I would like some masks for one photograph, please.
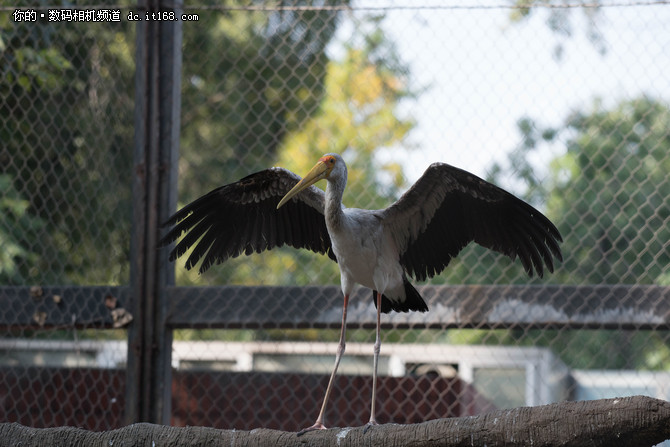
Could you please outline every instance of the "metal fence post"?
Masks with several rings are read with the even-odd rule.
[[[158,250],[157,245],[160,235],[160,225],[173,211],[176,205],[177,166],[179,145],[181,60],[182,29],[180,20],[148,20],[152,13],[171,12],[180,17],[182,1],[145,0],[138,3],[139,14],[145,19],[137,24],[135,134],[133,197],[133,226],[131,244],[131,292],[134,320],[129,330],[125,422],[132,423],[141,421],[162,424],[170,423],[172,331],[166,326],[167,312],[166,286],[174,285],[174,270],[168,265],[164,250]]]

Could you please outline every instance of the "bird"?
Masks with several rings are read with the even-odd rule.
[[[369,420],[364,431],[378,424],[376,416],[377,371],[381,346],[380,327],[382,313],[415,311],[426,312],[429,308],[409,279],[422,281],[441,273],[466,245],[473,242],[520,262],[528,275],[543,276],[545,267],[553,273],[555,259],[562,261],[560,246],[563,238],[556,226],[534,207],[499,187],[465,170],[440,162],[431,164],[420,178],[394,203],[385,209],[373,210],[344,207],[342,201],[347,181],[347,166],[340,154],[330,153],[321,157],[303,179],[286,169],[274,167],[247,176],[236,182],[219,187],[183,207],[169,218],[164,225],[171,227],[159,243],[167,245],[179,240],[169,254],[169,260],[174,261],[192,248],[184,267],[190,269],[200,263],[199,272],[203,273],[213,265],[244,254],[249,255],[285,245],[326,255],[338,263],[343,300],[341,328],[334,365],[315,424],[298,432],[299,436],[314,430],[325,429],[324,414],[341,358],[345,354],[347,309],[350,295],[357,285],[371,289],[376,313],[376,334],[373,353],[372,392]],[[326,179],[325,192],[313,184]]]

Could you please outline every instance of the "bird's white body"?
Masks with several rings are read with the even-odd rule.
[[[399,254],[392,239],[385,232],[383,226],[379,225],[380,218],[375,211],[356,209],[343,209],[339,219],[326,219],[333,249],[340,265],[342,290],[344,295],[350,295],[356,284],[378,291],[393,301],[404,301],[405,297],[403,282],[403,271],[399,261]],[[335,224],[329,222],[338,222]]]
[[[341,274],[341,285],[344,296],[350,295],[356,284],[375,290],[392,300],[401,302],[405,300],[405,291],[403,283],[403,270],[399,260],[400,256],[395,243],[384,224],[380,211],[342,207],[342,196],[347,180],[347,172],[345,163],[337,163],[332,169],[328,178],[325,197],[325,216],[326,224],[331,240],[332,248],[337,258]]]

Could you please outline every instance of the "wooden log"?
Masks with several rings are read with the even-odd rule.
[[[349,428],[335,428],[307,433],[298,438],[295,433],[264,429],[257,429],[249,431],[224,430],[202,427],[172,427],[142,423],[104,432],[93,432],[71,427],[38,429],[25,427],[16,423],[0,423],[0,446],[68,446],[83,445],[95,447],[122,446],[253,446],[261,445],[284,446],[304,445],[309,446],[411,446],[415,447],[432,446],[460,447],[471,446],[573,446],[611,446],[650,447],[670,438],[670,402],[643,396],[622,398],[560,403],[535,407],[526,407],[497,411],[473,417],[441,419],[410,425],[388,424],[372,427],[366,433],[363,427]]]

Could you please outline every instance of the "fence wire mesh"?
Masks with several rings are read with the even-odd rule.
[[[493,409],[571,400],[641,394],[670,400],[670,338],[665,317],[659,316],[670,281],[670,78],[665,74],[670,66],[670,8],[664,3],[599,3],[593,7],[553,2],[523,5],[478,2],[406,4],[371,2],[200,3],[183,10],[183,41],[179,205],[184,205],[214,188],[275,164],[303,175],[324,152],[340,152],[349,165],[349,180],[343,203],[350,207],[383,208],[395,201],[434,160],[459,166],[499,184],[542,210],[561,229],[564,261],[542,279],[527,277],[519,262],[469,245],[431,285],[508,286],[536,290],[532,303],[514,299],[505,324],[428,320],[388,321],[382,335],[379,422],[412,423],[432,418],[478,414]],[[41,3],[34,10],[0,2],[1,95],[0,132],[0,282],[6,286],[60,285],[129,285],[134,87],[134,25],[127,13],[143,11],[117,2],[76,8],[119,11],[119,21],[49,20],[51,11],[68,7]],[[254,306],[242,320],[178,326],[173,343],[172,424],[244,429],[262,427],[295,430],[314,423],[333,362],[339,331],[324,320],[292,323],[281,315],[318,313],[331,306],[330,320],[339,321],[338,287],[338,266],[326,257],[289,249],[279,249],[218,264],[202,275],[176,262],[177,286],[213,286],[187,289],[187,296],[204,314],[237,314],[233,304],[255,297],[247,286],[293,286],[290,296]],[[40,328],[38,313],[33,326],[3,325],[0,354],[6,404],[1,419],[36,426],[74,425],[101,430],[122,425],[126,331],[104,329]],[[368,418],[375,316],[368,291],[358,293],[351,304],[364,322],[349,329],[347,350],[326,419],[327,425],[362,425]],[[607,302],[586,301],[569,314],[554,304],[580,286],[618,287]],[[620,286],[653,286],[634,293]],[[440,296],[429,303],[439,313]]]

